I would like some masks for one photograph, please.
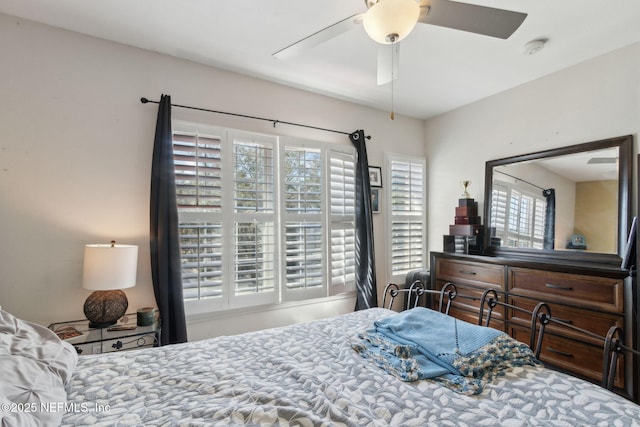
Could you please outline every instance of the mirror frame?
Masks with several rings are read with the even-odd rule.
[[[630,201],[631,203],[633,140],[632,134],[619,137],[585,143],[509,157],[486,162],[485,179],[484,216],[485,220],[483,242],[484,254],[491,256],[504,256],[520,258],[538,258],[580,262],[593,262],[607,264],[616,264],[620,266],[625,248],[631,220]],[[603,149],[617,147],[619,151],[618,176],[618,254],[612,254],[525,248],[513,248],[490,246],[490,218],[493,171],[494,167],[531,160],[553,157]]]

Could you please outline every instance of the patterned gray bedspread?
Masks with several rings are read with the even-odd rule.
[[[533,366],[515,368],[486,387],[483,393],[475,396],[460,395],[429,380],[407,383],[399,380],[361,358],[350,346],[356,334],[370,327],[374,320],[394,313],[383,309],[371,309],[328,319],[281,328],[178,345],[82,357],[67,389],[69,402],[76,402],[79,409],[65,413],[62,425],[141,426],[164,425],[201,425],[380,426],[391,425],[414,426],[491,426],[496,425],[519,426],[573,426],[577,425],[640,426],[640,407],[597,386],[555,371]]]

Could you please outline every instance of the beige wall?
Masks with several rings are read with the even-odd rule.
[[[174,103],[289,121],[350,132],[362,128],[373,138],[368,143],[370,164],[381,166],[385,150],[413,156],[424,156],[423,121],[399,116],[393,122],[388,119],[388,113],[182,60],[45,26],[0,14],[0,96],[0,201],[0,306],[18,316],[43,324],[83,317],[82,304],[90,292],[81,288],[83,245],[111,241],[139,245],[138,285],[127,290],[131,310],[155,304],[150,277],[148,234],[150,169],[157,105],[139,103],[142,96],[157,100],[162,93],[170,94]],[[262,313],[239,312],[228,318],[194,319],[188,330],[192,339],[307,320],[353,310],[353,298],[325,304],[288,305]],[[174,109],[173,118],[268,133],[349,144],[347,136],[282,125],[274,129],[271,123]],[[375,216],[378,279],[383,289],[386,280],[384,212]]]
[[[585,236],[588,251],[600,253],[617,253],[617,238],[618,186],[618,180],[610,181],[597,181],[581,182],[576,184],[575,230],[573,234],[580,234]]]

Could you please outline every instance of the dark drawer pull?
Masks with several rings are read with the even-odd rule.
[[[464,270],[459,270],[459,273],[467,275],[476,275],[476,272],[472,271]]]
[[[572,291],[572,287],[563,286],[561,285],[557,285],[549,283],[545,283],[547,284],[545,286],[548,288],[561,290]]]
[[[547,350],[554,353],[567,357],[573,357],[573,354],[571,353],[561,351],[550,347],[546,347]]]

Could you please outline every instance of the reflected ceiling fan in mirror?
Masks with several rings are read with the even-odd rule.
[[[378,51],[378,86],[396,80],[398,73],[399,46],[398,42],[410,34],[417,23],[423,23],[503,39],[510,37],[526,18],[527,14],[523,13],[449,0],[364,0],[368,11],[356,14],[320,30],[272,54],[279,59],[291,58],[343,33],[362,26],[370,38],[381,45]],[[382,46],[392,44],[391,49]]]

